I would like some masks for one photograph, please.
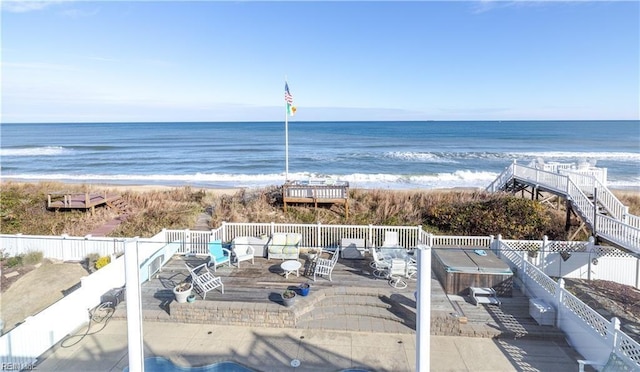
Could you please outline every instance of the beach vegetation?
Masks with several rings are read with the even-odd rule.
[[[24,265],[35,265],[42,262],[44,257],[44,256],[43,252],[39,251],[31,251],[27,253],[26,253],[23,258],[22,260]]]
[[[428,232],[445,235],[501,235],[506,239],[540,239],[545,235],[550,239],[565,239],[568,234],[564,231],[566,212],[527,198],[501,193],[489,193],[475,189],[420,190],[378,190],[350,189],[348,218],[344,205],[319,204],[317,209],[313,204],[288,204],[284,213],[279,186],[260,189],[241,189],[233,193],[187,187],[178,187],[167,189],[131,189],[120,194],[132,211],[108,237],[150,237],[165,229],[191,229],[205,212],[209,216],[208,228],[218,228],[222,222],[277,223],[305,223],[364,225],[421,226]],[[46,194],[53,191],[86,192],[88,186],[47,182],[37,183],[22,183],[4,182],[0,194],[1,232],[5,234],[50,235],[67,234],[73,236],[83,236],[119,216],[120,212],[105,208],[97,208],[94,213],[78,211],[50,211],[46,209]],[[640,193],[629,191],[614,192],[633,214],[640,215]]]
[[[24,256],[22,255],[15,255],[17,256],[12,256],[6,259],[6,265],[10,268],[23,265],[23,260]]]
[[[43,262],[43,252],[37,251],[32,251],[27,253],[14,256],[7,257],[3,259],[6,263],[6,267],[12,268],[27,265],[35,265],[39,263]]]

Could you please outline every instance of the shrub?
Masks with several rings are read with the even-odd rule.
[[[88,254],[86,258],[87,263],[87,267],[94,267],[96,262],[100,257],[99,254],[95,253],[90,253],[92,254]]]
[[[7,266],[10,267],[21,266],[23,263],[23,255],[16,255],[18,256],[9,257],[7,260]]]
[[[37,251],[32,251],[28,253],[23,257],[23,263],[29,265],[34,265],[41,262],[43,259],[43,252]]]
[[[109,256],[102,256],[104,257],[100,257],[95,263],[95,268],[98,270],[110,263],[110,259],[111,260]]]

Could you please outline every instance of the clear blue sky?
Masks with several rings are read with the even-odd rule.
[[[293,2],[125,1],[103,2],[75,1],[2,1],[2,122],[215,121],[284,121],[284,80],[286,76],[298,110],[293,120],[469,120],[640,119],[640,1],[507,2],[503,1],[463,2]]]

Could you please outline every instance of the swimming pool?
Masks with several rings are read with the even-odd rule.
[[[257,372],[233,361],[224,361],[204,366],[194,367],[184,367],[176,365],[169,360],[163,357],[152,357],[144,359],[144,364],[145,371],[154,372]],[[123,372],[129,372],[129,368],[128,366],[124,368]]]

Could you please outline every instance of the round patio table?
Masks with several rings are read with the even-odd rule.
[[[280,265],[282,270],[284,271],[284,277],[288,279],[288,275],[293,273],[294,271],[296,274],[296,276],[299,276],[299,269],[301,268],[301,264],[299,261],[295,260],[289,260],[285,261]]]

